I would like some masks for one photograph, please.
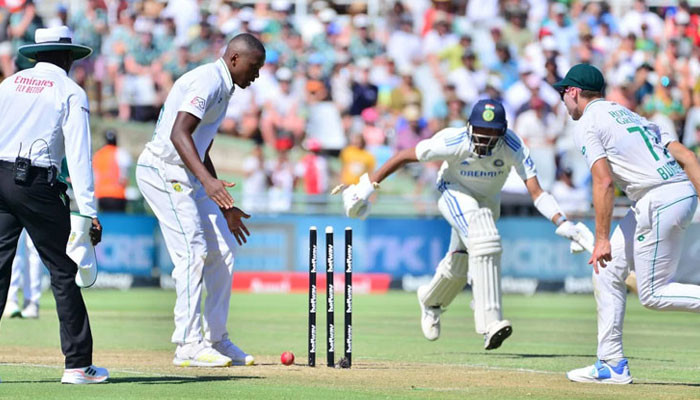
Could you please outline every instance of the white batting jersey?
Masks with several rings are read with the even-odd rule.
[[[212,142],[224,117],[230,99],[235,89],[230,73],[223,59],[218,59],[216,62],[205,64],[186,73],[175,82],[161,110],[152,140],[146,144],[148,150],[168,163],[180,165],[184,165],[170,138],[171,132],[178,112],[183,111],[191,114],[201,120],[192,135],[194,143],[201,160],[204,160],[205,152]]]
[[[599,159],[606,157],[609,163],[615,183],[622,189],[631,200],[637,201],[649,190],[662,184],[689,180],[683,170],[666,148],[670,142],[676,140],[667,132],[661,132],[657,126],[639,115],[619,104],[601,99],[596,99],[588,104],[577,124],[575,138],[576,144],[588,163],[589,168]]]
[[[523,181],[536,176],[536,168],[529,154],[529,150],[522,141],[513,131],[509,130],[496,145],[489,156],[480,157],[473,152],[470,131],[467,126],[460,128],[447,128],[440,131],[430,138],[419,142],[416,147],[416,155],[419,161],[444,161],[439,171],[437,183],[440,191],[444,190],[444,185],[452,185],[457,184],[460,189],[481,201],[485,201],[494,206],[500,203],[500,192],[513,166]]]

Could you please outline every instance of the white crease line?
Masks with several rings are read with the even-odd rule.
[[[199,376],[185,375],[164,374],[153,372],[146,372],[133,370],[123,369],[107,369],[111,372],[138,375],[148,375],[160,377],[171,377],[178,378],[197,379]],[[25,363],[15,363],[1,362],[0,366],[20,366],[31,367],[44,368],[59,369],[63,369],[63,367],[54,365],[41,364]]]
[[[520,368],[502,367],[479,364],[457,363],[459,364],[441,364],[419,363],[417,364],[410,364],[417,366],[415,367],[440,365],[447,366],[458,366],[470,368],[479,368],[488,370],[503,371],[521,372],[548,375],[560,375],[565,378],[567,372],[560,372],[540,370],[532,369]],[[641,382],[653,384],[672,384],[679,385],[698,384],[695,382],[689,382],[671,381],[640,378],[634,378],[633,376],[634,382]],[[367,357],[362,357],[359,359],[370,360],[374,360],[384,362],[388,362],[377,358]],[[694,370],[699,368],[688,367],[687,370]]]

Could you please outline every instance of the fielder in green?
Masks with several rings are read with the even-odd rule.
[[[629,109],[603,98],[605,83],[603,76],[594,66],[580,64],[571,68],[564,79],[554,85],[559,91],[569,113],[576,122],[575,141],[593,174],[593,201],[596,216],[595,241],[593,252],[589,262],[594,268],[593,279],[598,312],[598,360],[594,365],[570,371],[566,374],[571,381],[582,382],[624,384],[632,382],[628,362],[623,353],[622,334],[626,297],[625,280],[630,272],[635,270],[639,299],[645,307],[656,310],[700,312],[700,286],[674,282],[681,253],[683,238],[697,207],[697,191],[700,186],[700,166],[694,154],[670,134]],[[610,236],[612,210],[614,201],[614,184],[623,190],[633,205]]]

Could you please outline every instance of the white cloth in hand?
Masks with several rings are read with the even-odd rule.
[[[97,276],[97,264],[95,251],[91,241],[89,233],[92,226],[92,218],[81,215],[71,214],[71,231],[67,245],[66,251],[68,256],[77,264],[78,270],[75,280],[77,285],[82,288],[86,288],[91,286],[95,283]]]

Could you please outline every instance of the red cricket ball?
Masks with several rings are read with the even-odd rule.
[[[289,351],[284,351],[281,355],[280,359],[282,364],[286,365],[288,366],[293,364],[295,359],[295,357],[293,353]]]

